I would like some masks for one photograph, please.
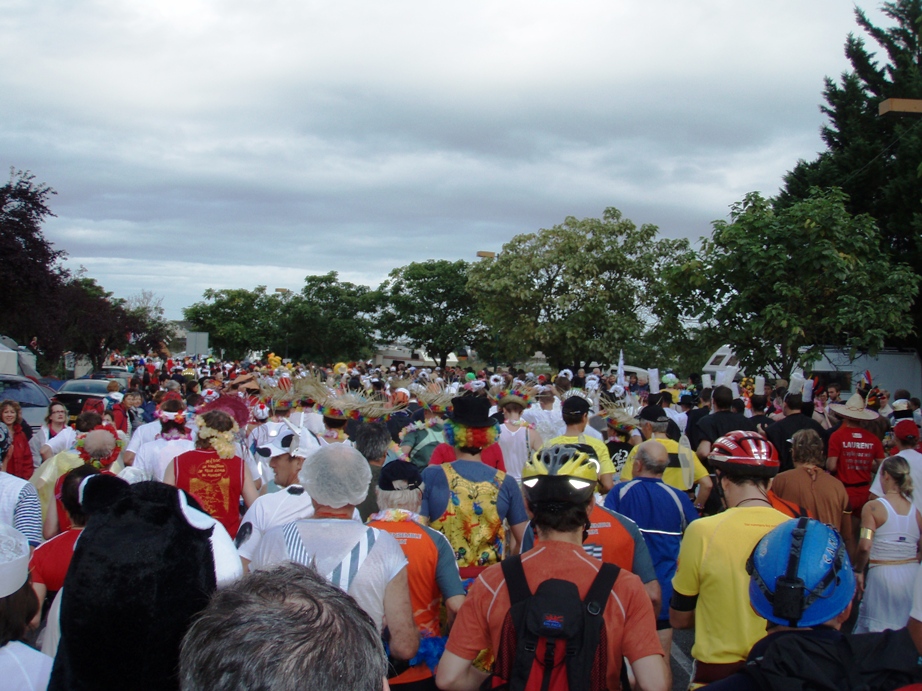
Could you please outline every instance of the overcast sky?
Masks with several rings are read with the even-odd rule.
[[[342,279],[376,286],[393,267],[433,258],[473,260],[476,250],[498,250],[516,234],[551,227],[569,216],[596,217],[613,205],[637,223],[656,223],[664,236],[699,238],[749,190],[775,194],[785,171],[819,151],[823,78],[848,68],[842,51],[848,32],[857,31],[851,3],[841,0],[695,1],[588,0],[569,2],[298,1],[102,0],[0,0],[0,164],[30,171],[57,190],[45,235],[109,290],[124,298],[147,288],[163,296],[168,317],[175,319],[208,288],[301,287],[305,275],[338,271]],[[876,4],[862,4],[872,17],[880,21]]]

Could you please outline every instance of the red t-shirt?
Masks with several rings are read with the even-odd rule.
[[[853,511],[858,512],[868,500],[872,468],[875,461],[885,457],[883,446],[879,438],[870,431],[857,427],[849,427],[844,424],[830,436],[828,456],[837,458],[835,475],[845,486]]]
[[[194,496],[206,512],[224,525],[231,537],[235,537],[240,525],[241,519],[239,508],[244,478],[244,464],[241,458],[236,456],[226,459],[219,457],[213,449],[196,449],[179,455],[173,461],[176,486]]]
[[[506,472],[502,451],[498,443],[495,443],[483,449],[481,456],[481,460],[483,464],[501,471]],[[435,449],[430,459],[429,465],[439,465],[457,460],[455,448],[446,443],[440,443]]]
[[[608,689],[620,689],[620,674],[623,656],[631,662],[653,655],[664,655],[656,631],[656,622],[651,602],[637,576],[622,569],[614,585],[603,614],[608,638]],[[498,650],[505,617],[510,607],[509,593],[505,586],[501,563],[487,568],[473,584],[452,628],[446,649],[464,660],[473,660],[482,649]],[[570,581],[577,585],[580,597],[584,598],[601,565],[599,561],[588,556],[580,546],[557,541],[545,541],[522,556],[523,567],[529,587],[534,592],[542,581],[553,578]]]
[[[43,584],[49,592],[55,592],[61,589],[73,555],[75,542],[82,532],[82,528],[71,528],[39,546],[33,553],[29,565],[33,583]]]

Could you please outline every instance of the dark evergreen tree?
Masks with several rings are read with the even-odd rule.
[[[856,9],[857,23],[883,51],[880,57],[860,36],[849,35],[844,49],[853,69],[843,74],[839,82],[827,77],[822,112],[829,117],[829,124],[822,128],[822,137],[828,148],[812,161],[801,161],[785,177],[784,187],[778,199],[779,206],[789,205],[808,198],[812,187],[839,187],[848,194],[847,208],[853,214],[867,213],[875,219],[880,230],[882,247],[896,260],[907,263],[922,274],[922,178],[919,173],[922,162],[922,117],[890,113],[884,117],[877,115],[880,102],[888,98],[922,98],[922,0],[898,0],[883,4],[883,13],[895,23],[886,29],[873,25],[862,10]],[[916,334],[902,342],[922,349],[922,307],[917,305],[911,310]],[[880,275],[878,284],[881,291],[888,290],[888,276]]]
[[[0,332],[24,344],[29,343],[32,337],[38,337],[39,347],[50,337],[56,328],[56,295],[67,275],[58,262],[66,255],[45,239],[42,230],[43,220],[53,215],[47,205],[49,197],[55,193],[49,186],[35,182],[33,174],[11,169],[9,182],[0,187],[0,285],[3,291],[3,298],[0,302]]]

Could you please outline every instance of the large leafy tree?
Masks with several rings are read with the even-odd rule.
[[[849,35],[844,50],[852,66],[838,81],[826,78],[823,112],[830,120],[821,132],[827,148],[814,161],[801,161],[787,175],[779,203],[787,206],[809,197],[813,187],[840,187],[848,196],[845,207],[853,214],[870,214],[876,221],[882,246],[894,260],[907,263],[922,274],[922,179],[919,174],[922,161],[922,118],[896,114],[878,116],[878,104],[889,97],[922,99],[922,0],[899,0],[882,4],[882,12],[894,22],[886,29],[873,25],[862,10],[856,9],[857,24],[878,45],[869,47],[861,36]],[[911,343],[922,347],[922,308],[913,307],[915,333]]]
[[[364,358],[373,354],[375,328],[373,315],[379,299],[375,292],[366,286],[340,281],[336,271],[321,275],[306,276],[301,293],[289,296],[284,306],[280,332],[275,341],[276,352],[282,352],[286,344],[291,354],[304,361],[331,362],[342,359]]]
[[[259,286],[253,290],[239,289],[209,289],[204,292],[204,300],[193,304],[183,310],[185,318],[198,330],[208,332],[212,348],[223,353],[226,358],[242,359],[252,352],[262,352],[271,340],[278,335],[281,304],[277,297],[268,295],[265,286]]]
[[[905,336],[912,326],[908,310],[918,292],[919,277],[905,264],[892,262],[880,246],[878,230],[870,216],[849,214],[846,195],[838,189],[822,191],[815,188],[807,198],[783,207],[753,192],[732,207],[730,222],[715,221],[711,238],[703,238],[701,252],[689,256],[665,272],[673,296],[687,317],[696,319],[733,347],[747,371],[787,375],[795,368],[819,359],[825,345],[835,345],[873,354],[881,348],[889,335]]]
[[[407,340],[413,348],[421,348],[438,360],[439,365],[444,368],[449,353],[470,342],[474,302],[467,288],[468,263],[464,261],[431,260],[394,269],[379,289],[382,302],[378,323],[382,335],[387,338]]]
[[[47,201],[55,192],[46,185],[37,183],[32,173],[11,170],[9,181],[0,188],[0,283],[3,287],[3,298],[0,302],[0,332],[10,336],[21,343],[28,343],[34,336],[38,336],[39,347],[45,349],[55,335],[57,310],[60,306],[58,292],[68,275],[59,264],[65,253],[55,249],[44,236],[41,227],[46,218],[53,216]]]
[[[638,341],[657,323],[662,302],[659,276],[663,268],[690,249],[686,240],[657,239],[658,229],[646,223],[639,228],[614,208],[607,208],[601,219],[568,217],[562,224],[534,233],[515,236],[497,256],[472,265],[468,287],[478,302],[478,315],[483,326],[477,345],[488,353],[492,346],[502,359],[523,359],[539,349],[556,367],[588,361],[616,362],[621,348],[629,359],[636,354]]]

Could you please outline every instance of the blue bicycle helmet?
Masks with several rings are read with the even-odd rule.
[[[843,539],[837,531],[817,520],[803,517],[780,524],[762,538],[754,549],[746,565],[750,578],[749,594],[753,609],[761,616],[777,624],[804,628],[821,624],[834,618],[844,611],[852,600],[855,589],[855,578]]]

